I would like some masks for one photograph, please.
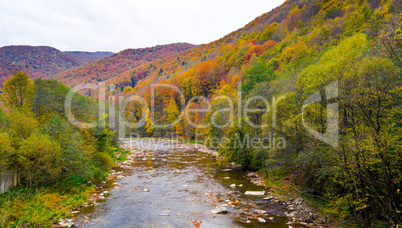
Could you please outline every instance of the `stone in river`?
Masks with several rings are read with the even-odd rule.
[[[267,222],[264,218],[260,218],[259,216],[258,221],[261,223],[267,223]]]
[[[231,188],[235,188],[236,186],[236,184],[231,184],[230,186]]]
[[[258,209],[257,209],[252,212],[255,214],[263,214],[267,213],[267,211]]]
[[[227,213],[228,212],[226,208],[224,207],[218,207],[215,209],[211,210],[212,213],[217,214]]]
[[[145,188],[144,187],[144,192],[149,192],[149,189]]]
[[[246,195],[257,196],[261,196],[265,195],[265,191],[247,191],[243,194]]]
[[[270,196],[263,198],[263,200],[268,201],[270,201],[274,199],[274,197],[273,196]]]

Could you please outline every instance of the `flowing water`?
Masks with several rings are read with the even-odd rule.
[[[85,208],[81,213],[81,217],[85,217],[89,220],[82,227],[194,227],[198,224],[204,227],[287,227],[289,220],[284,214],[286,207],[277,203],[264,201],[261,196],[246,196],[242,194],[247,190],[261,190],[265,188],[252,184],[244,171],[231,171],[223,170],[216,165],[216,159],[211,155],[201,152],[182,149],[173,145],[166,145],[158,144],[156,148],[150,149],[142,156],[137,157],[131,165],[133,169],[124,171],[124,178],[117,180],[118,185],[110,183],[106,188],[109,192],[104,200],[98,201],[96,206]],[[214,214],[210,213],[216,205],[229,204],[227,214]],[[267,223],[263,224],[258,222],[253,212],[256,208],[266,210],[268,214],[258,216],[266,219]],[[236,188],[231,188],[230,184],[236,184]],[[303,227],[298,225],[291,225],[291,227]],[[270,217],[275,219],[270,222]],[[148,192],[143,190],[148,188]]]

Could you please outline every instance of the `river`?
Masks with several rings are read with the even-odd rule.
[[[79,222],[80,227],[172,227],[276,227],[305,227],[301,225],[291,223],[284,213],[289,211],[286,206],[274,201],[265,201],[262,196],[246,196],[242,194],[248,190],[264,190],[264,187],[257,186],[248,179],[244,171],[223,169],[216,164],[216,158],[207,153],[182,148],[176,144],[170,144],[153,141],[152,145],[144,140],[137,140],[133,143],[145,149],[139,152],[130,165],[131,169],[115,169],[115,173],[119,174],[119,178],[113,182],[109,181],[101,191],[106,191],[101,198],[106,197],[96,201],[96,206],[88,206],[82,210]],[[223,205],[229,212],[225,214],[214,214],[210,212],[218,205]],[[264,218],[268,223],[260,223],[256,217]],[[265,210],[265,214],[258,214],[258,209]]]

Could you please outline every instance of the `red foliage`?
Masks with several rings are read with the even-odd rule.
[[[36,47],[30,46],[7,46],[0,48],[0,85],[17,71],[22,71],[28,74],[32,78],[45,77],[73,68],[78,66],[82,63],[70,55],[51,47],[41,46]]]

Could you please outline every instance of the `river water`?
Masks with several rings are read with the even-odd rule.
[[[108,183],[104,190],[109,190],[105,199],[97,201],[97,205],[88,207],[81,211],[81,217],[86,217],[86,222],[81,226],[86,227],[191,227],[249,227],[304,227],[299,225],[291,225],[288,219],[284,214],[287,210],[286,206],[273,202],[264,201],[262,196],[246,196],[242,194],[247,190],[264,190],[264,187],[257,186],[248,180],[244,171],[235,170],[229,171],[217,166],[215,157],[199,151],[185,150],[177,146],[158,143],[150,147],[130,165],[132,169],[123,171],[123,177],[114,183]],[[227,204],[228,214],[214,214],[209,212],[217,207],[216,205]],[[266,214],[258,214],[252,213],[258,209],[266,210]],[[263,224],[257,221],[257,216],[266,219],[267,223]],[[230,184],[236,184],[236,188],[231,188]],[[144,143],[142,140],[135,143]]]

